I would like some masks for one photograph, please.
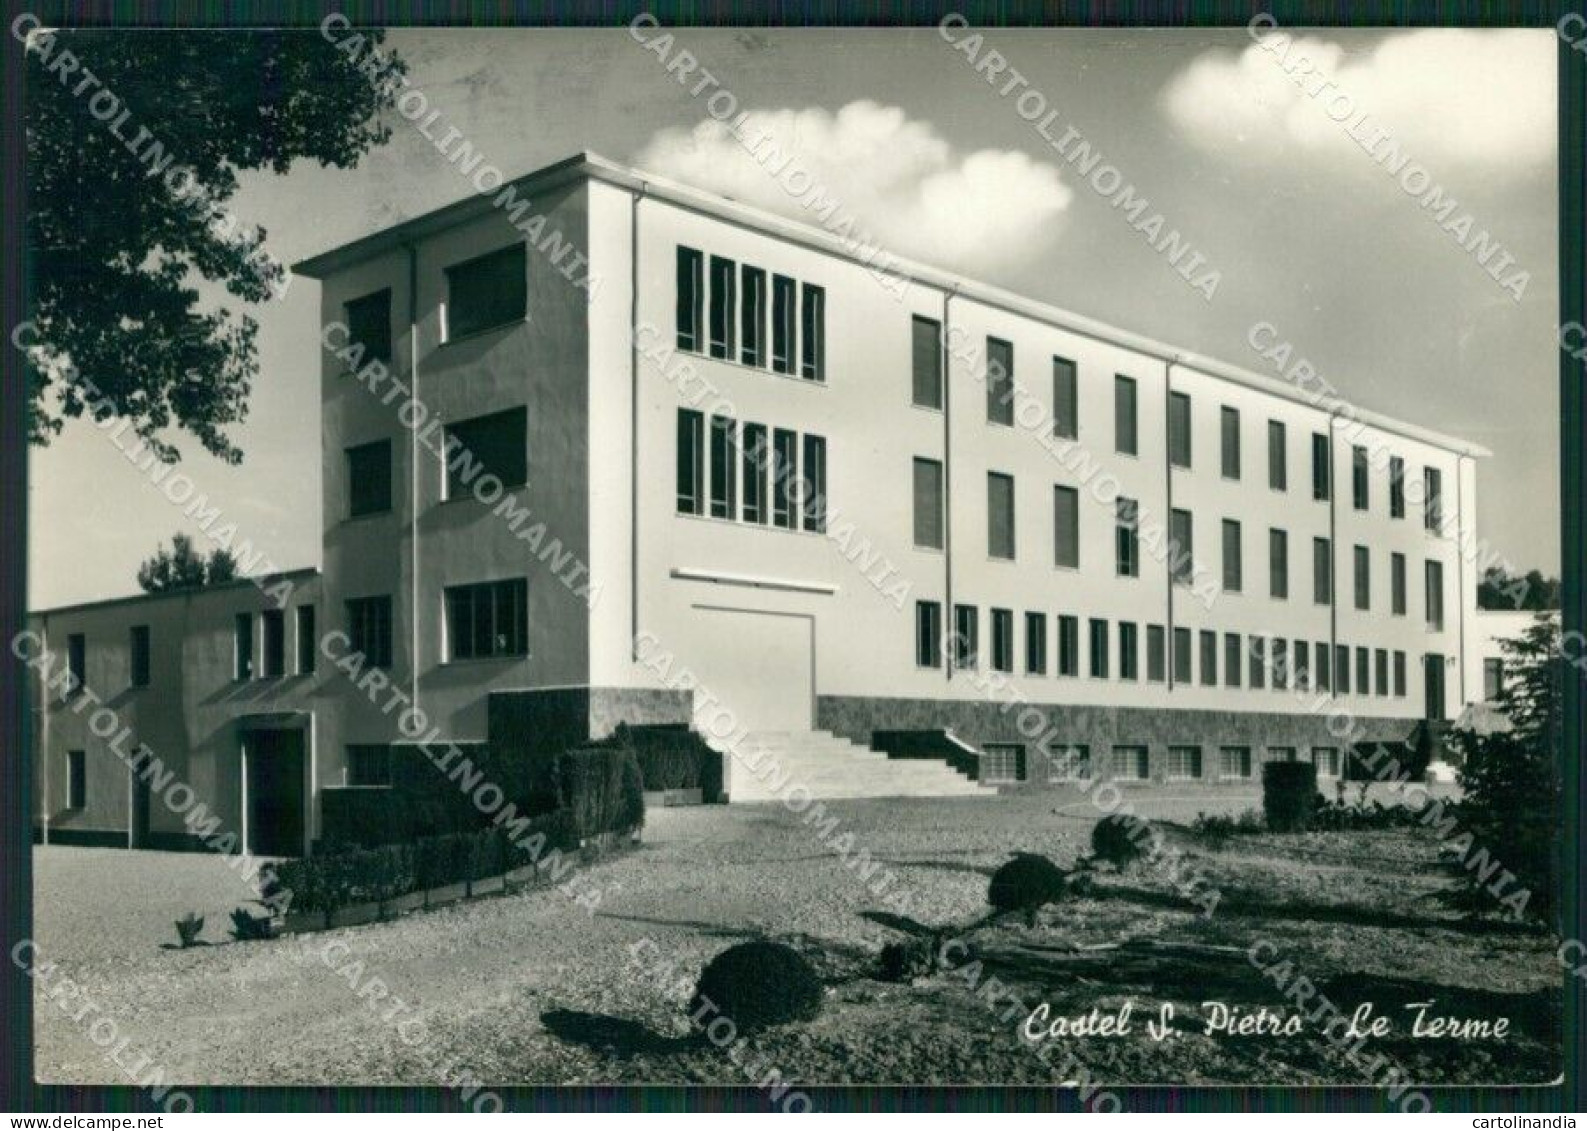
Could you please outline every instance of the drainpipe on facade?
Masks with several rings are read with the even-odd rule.
[[[639,205],[648,188],[647,182],[641,181],[637,192],[631,194],[630,227],[630,464],[630,598],[631,620],[630,628],[631,662],[638,662],[639,606],[639,493],[638,481],[639,395],[639,344],[637,338],[639,322]]]
[[[42,768],[42,843],[48,846],[50,833],[50,779],[51,749],[49,744],[50,716],[47,680],[40,677],[38,698],[41,736],[40,753],[40,764]],[[43,617],[40,626],[41,647],[43,654],[49,655],[49,641],[48,618]]]
[[[1458,654],[1456,664],[1459,675],[1460,704],[1463,709],[1466,702],[1466,681],[1465,662],[1467,651],[1464,594],[1464,538],[1465,520],[1463,482],[1464,463],[1470,456],[1462,453],[1457,456],[1456,473],[1457,507],[1455,572],[1457,579],[1457,607],[1458,627],[1457,642]]]
[[[1339,410],[1335,409],[1329,412],[1328,425],[1328,458],[1327,462],[1329,521],[1329,572],[1330,656],[1337,669],[1337,651],[1338,591],[1337,570],[1338,550],[1336,524],[1338,494],[1334,458],[1334,433]],[[1335,669],[1330,687],[1337,687],[1338,673]]]
[[[410,530],[411,534],[410,677],[412,703],[415,711],[419,711],[420,625],[421,595],[419,561],[419,430],[413,427],[410,431]],[[404,247],[408,256],[408,316],[411,396],[416,403],[420,401],[419,376],[418,283],[418,259],[416,246],[405,242]]]
[[[950,335],[950,305],[959,290],[956,285],[944,294],[942,308],[942,346],[940,368],[943,410],[943,548],[945,587],[944,592],[944,617],[946,624],[946,640],[957,641],[957,619],[953,599],[952,573],[951,444]],[[951,648],[944,665],[947,681],[952,681],[956,651]]]
[[[1175,689],[1175,637],[1174,600],[1176,580],[1174,573],[1178,547],[1171,537],[1173,526],[1173,474],[1171,428],[1170,424],[1172,391],[1171,382],[1173,367],[1179,363],[1179,354],[1165,360],[1164,408],[1165,412],[1165,489],[1168,528],[1170,533],[1167,572],[1165,651],[1165,686],[1170,693]]]

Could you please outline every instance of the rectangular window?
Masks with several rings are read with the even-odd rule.
[[[1191,512],[1174,508],[1171,513],[1169,548],[1173,579],[1181,584],[1191,584],[1194,572],[1193,543],[1193,522]]]
[[[1287,491],[1287,440],[1286,427],[1282,422],[1270,420],[1267,427],[1268,445],[1268,476],[1270,488],[1279,491]]]
[[[988,555],[994,559],[1015,560],[1015,513],[1014,480],[1012,476],[989,471],[987,480],[988,532]]]
[[[736,475],[739,458],[736,422],[729,418],[713,416],[710,423],[710,516],[717,518],[736,519]]]
[[[1190,628],[1176,627],[1173,632],[1172,643],[1172,659],[1173,679],[1176,684],[1189,685],[1192,680],[1192,634]]]
[[[347,760],[347,785],[357,787],[382,787],[391,785],[391,747],[386,744],[348,744],[346,748]]]
[[[1368,453],[1364,446],[1357,445],[1352,447],[1352,502],[1354,510],[1365,511],[1369,509],[1369,476]]]
[[[1370,610],[1371,591],[1370,564],[1370,556],[1367,547],[1359,545],[1353,547],[1354,607],[1358,610]]]
[[[1321,433],[1314,433],[1312,437],[1312,490],[1314,500],[1328,500],[1331,496],[1331,476],[1329,436]]]
[[[1136,500],[1119,496],[1116,500],[1116,574],[1120,576],[1139,577],[1139,508]]]
[[[1048,762],[1048,782],[1084,781],[1090,778],[1091,772],[1089,747],[1085,745],[1068,745],[1049,751],[1044,751]]]
[[[285,675],[285,618],[284,611],[277,609],[267,609],[261,613],[262,641],[262,677],[267,678],[278,678]]]
[[[1120,622],[1118,628],[1119,656],[1119,674],[1121,679],[1132,680],[1139,680],[1138,645],[1138,628],[1134,622]]]
[[[1078,493],[1076,489],[1063,486],[1054,486],[1055,566],[1077,569],[1079,563],[1079,514]]]
[[[768,519],[767,475],[770,459],[766,426],[747,422],[743,427],[741,476],[742,482],[743,521],[764,525]]]
[[[1089,675],[1094,678],[1108,678],[1110,673],[1109,654],[1109,629],[1107,620],[1094,618],[1089,621]]]
[[[151,650],[150,628],[146,625],[132,626],[130,631],[131,683],[132,687],[144,687],[150,683]]]
[[[700,515],[704,513],[704,418],[700,412],[679,408],[677,419],[677,509],[680,514]]]
[[[527,312],[527,285],[525,247],[522,242],[464,262],[446,269],[447,289],[446,325],[448,342],[524,319]]]
[[[82,750],[70,750],[67,754],[67,808],[74,810],[86,809],[87,794],[86,771],[86,753]]]
[[[1326,691],[1331,689],[1331,660],[1329,644],[1322,642],[1317,642],[1314,647],[1314,660],[1313,671],[1317,689]]]
[[[772,368],[776,373],[789,374],[794,373],[796,283],[792,278],[774,274],[773,281],[772,331]]]
[[[939,602],[918,601],[916,615],[916,663],[919,668],[940,668],[941,654],[942,609]]]
[[[1272,686],[1276,690],[1284,690],[1290,686],[1289,677],[1290,670],[1287,638],[1274,637],[1270,642],[1269,651],[1270,670]]]
[[[1444,627],[1444,616],[1443,567],[1440,561],[1427,560],[1425,571],[1426,593],[1426,621],[1429,628],[1435,631],[1442,631]]]
[[[1115,449],[1119,454],[1138,455],[1138,425],[1137,412],[1138,390],[1136,380],[1123,375],[1116,375],[1114,384],[1115,418]]]
[[[913,537],[916,548],[943,549],[943,471],[941,462],[916,457],[913,461]]]
[[[528,483],[527,428],[527,411],[523,406],[457,422],[446,427],[444,449],[447,453],[446,499],[464,498],[472,484],[483,474],[495,475],[506,488],[520,487]]]
[[[1241,478],[1241,452],[1240,415],[1237,409],[1225,406],[1220,410],[1221,452],[1221,473],[1223,478],[1237,480]]]
[[[363,347],[362,363],[376,360],[388,364],[392,361],[392,330],[391,307],[392,291],[388,288],[349,302],[344,307],[349,343]]]
[[[68,671],[71,678],[67,694],[72,695],[86,686],[86,636],[81,633],[68,634]]]
[[[1485,658],[1483,662],[1483,674],[1484,702],[1495,703],[1501,699],[1504,685],[1504,662],[1502,658]],[[1396,652],[1397,683],[1398,681],[1403,653]]]
[[[520,578],[445,588],[447,656],[448,661],[527,655],[527,636],[527,579]]]
[[[1014,667],[1014,624],[1012,611],[1007,609],[994,608],[990,610],[991,626],[992,670],[1007,673],[1012,672]]]
[[[1079,673],[1079,624],[1077,616],[1060,614],[1058,618],[1058,676],[1077,677]]]
[[[1320,605],[1330,605],[1332,600],[1331,544],[1329,539],[1321,537],[1313,538],[1313,550],[1314,603]]]
[[[1331,778],[1339,776],[1339,752],[1337,748],[1329,747],[1313,747],[1312,752],[1312,759],[1316,769],[1317,778]]]
[[[1405,515],[1405,492],[1404,487],[1405,467],[1404,460],[1397,456],[1390,456],[1389,465],[1390,517],[1396,519],[1403,519]]]
[[[802,439],[803,453],[803,527],[806,532],[825,533],[827,525],[827,453],[825,437],[813,434],[805,434]]]
[[[1027,674],[1044,675],[1047,669],[1047,617],[1045,613],[1027,611],[1025,615],[1025,670]]]
[[[1265,688],[1268,667],[1267,652],[1267,640],[1263,637],[1253,635],[1248,637],[1249,645],[1248,681],[1250,688],[1260,690]]]
[[[345,449],[348,475],[349,507],[348,512],[350,519],[391,510],[391,445],[388,439]]]
[[[975,606],[959,605],[955,607],[955,632],[953,642],[953,666],[957,669],[974,669],[978,663],[978,611]]]
[[[392,665],[392,609],[390,596],[383,595],[347,600],[346,609],[350,652],[362,654],[372,667],[386,668]]]
[[[1240,633],[1225,633],[1224,638],[1224,681],[1226,687],[1237,688],[1241,686],[1244,661],[1242,639]]]
[[[1199,779],[1202,775],[1202,752],[1199,746],[1169,746],[1167,750],[1165,769],[1165,779],[1172,781],[1186,781]]]
[[[912,321],[912,403],[919,408],[939,409],[943,408],[941,328],[939,322],[916,315]]]
[[[1078,395],[1076,366],[1073,361],[1054,355],[1053,362],[1054,435],[1059,438],[1076,439],[1078,434]]]
[[[1227,779],[1248,779],[1252,777],[1253,771],[1251,752],[1249,747],[1226,746],[1220,748],[1220,777]]]
[[[678,245],[676,260],[676,287],[677,291],[676,312],[677,345],[679,349],[699,353],[703,347],[704,259],[701,251]]]
[[[316,626],[315,605],[303,605],[296,608],[295,615],[296,652],[296,673],[300,676],[313,674],[316,670],[318,649]]]
[[[1371,693],[1370,651],[1367,647],[1357,646],[1355,650],[1355,661],[1356,685],[1357,693],[1361,695],[1367,695]]]
[[[1239,593],[1243,586],[1242,532],[1239,521],[1226,519],[1222,523],[1223,591]]]
[[[234,616],[234,680],[240,681],[252,679],[254,675],[254,621],[252,613],[241,613]]]
[[[1147,680],[1154,682],[1162,682],[1166,679],[1165,663],[1166,641],[1165,629],[1159,625],[1147,625]]]
[[[1293,685],[1298,689],[1304,690],[1310,687],[1310,673],[1309,668],[1310,648],[1306,641],[1297,639],[1293,643],[1293,648],[1291,654],[1291,671],[1293,678]]]
[[[1148,780],[1150,775],[1148,747],[1133,745],[1120,745],[1112,747],[1112,777],[1121,780]]]
[[[1427,531],[1437,533],[1442,530],[1442,479],[1440,470],[1432,467],[1425,467],[1424,490],[1425,501],[1424,524]]]
[[[984,783],[1015,783],[1025,779],[1025,750],[1023,744],[989,743],[983,746],[979,759],[978,780]]]
[[[1200,654],[1199,660],[1201,685],[1215,686],[1217,681],[1218,640],[1216,632],[1202,629],[1199,634]]]
[[[1407,693],[1407,653],[1401,650],[1395,650],[1392,658],[1393,668],[1393,692],[1396,697],[1405,697]]]
[[[1335,690],[1337,694],[1348,694],[1351,689],[1350,647],[1346,645],[1337,645],[1335,649],[1334,664]]]
[[[1012,426],[1014,422],[1014,361],[1012,344],[989,336],[986,340],[987,360],[987,421],[1001,425]]]
[[[773,433],[772,471],[771,478],[772,500],[772,521],[775,526],[785,529],[796,529],[796,515],[793,503],[793,485],[798,473],[797,463],[798,455],[797,437],[794,432],[783,429],[775,429]]]
[[[1407,611],[1407,584],[1406,559],[1404,554],[1396,552],[1391,554],[1391,614],[1398,616],[1405,616]]]
[[[1378,648],[1374,650],[1375,694],[1379,696],[1389,696],[1389,658],[1387,649]]]
[[[824,287],[806,283],[801,287],[801,375],[804,380],[822,382],[825,378],[825,340]]]
[[[1170,393],[1168,403],[1168,448],[1170,465],[1189,469],[1192,464],[1191,402],[1188,394]]]
[[[1270,596],[1275,599],[1288,599],[1288,548],[1287,531],[1271,528],[1269,534],[1270,566]]]
[[[741,307],[741,347],[740,360],[744,365],[760,368],[766,365],[766,275],[764,270],[744,265],[741,271],[742,300]]]
[[[737,265],[734,261],[713,255],[710,259],[709,326],[709,353],[713,358],[730,359],[734,357],[735,319],[737,315],[736,288]]]

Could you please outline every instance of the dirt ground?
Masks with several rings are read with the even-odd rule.
[[[249,885],[222,858],[44,846],[34,851],[37,959],[57,964],[48,981],[36,982],[37,1076],[45,1082],[127,1083],[129,1063],[155,1065],[179,1083],[454,1083],[465,1070],[486,1083],[749,1083],[774,1069],[797,1083],[1054,1083],[1091,1078],[1107,1083],[1381,1083],[1391,1070],[1422,1084],[1502,1084],[1553,1080],[1560,1067],[1559,971],[1549,936],[1458,919],[1436,897],[1450,885],[1429,837],[1399,832],[1236,838],[1220,851],[1171,832],[1180,870],[1149,864],[1101,877],[1092,895],[1045,909],[1035,927],[1010,922],[970,935],[978,960],[906,985],[876,979],[880,947],[930,928],[948,933],[985,915],[988,875],[1015,852],[1041,852],[1066,867],[1085,851],[1096,812],[1076,794],[1052,792],[1000,797],[834,802],[827,807],[909,895],[914,922],[888,919],[881,899],[796,816],[772,805],[652,811],[641,849],[589,865],[584,880],[602,893],[594,915],[553,888],[485,899],[384,923],[262,943],[225,942],[226,912],[250,898]],[[725,946],[753,937],[789,941],[814,961],[829,986],[822,1016],[726,1051],[690,1040],[675,989]],[[1367,1002],[1392,1025],[1351,1057],[1317,1032],[1204,1035],[1217,1001],[1233,1013],[1285,1009],[1283,985],[1301,975],[1345,1015]],[[1142,815],[1186,825],[1199,810],[1235,812],[1258,803],[1254,789],[1137,798]],[[1130,1011],[1129,1033],[1021,1039],[1028,1015],[1044,1002],[1048,1021]],[[1506,1035],[1460,1040],[1411,1034],[1415,1002],[1432,1015],[1509,1021]],[[191,909],[206,916],[207,947],[176,951],[172,921]],[[1183,901],[1183,877],[1195,871],[1221,899],[1210,917]],[[1180,945],[1155,953],[1075,950],[1130,942]],[[95,1017],[113,1019],[119,1040],[106,1050],[88,1030]],[[1174,1035],[1147,1033],[1167,1003],[1174,1008]],[[63,975],[75,984],[71,995],[48,996]]]

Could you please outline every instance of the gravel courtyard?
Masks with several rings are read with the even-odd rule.
[[[130,1042],[124,1061],[144,1056],[182,1083],[446,1083],[466,1069],[487,1083],[745,1082],[743,1070],[716,1050],[684,1042],[684,1011],[629,953],[639,940],[652,940],[651,954],[690,979],[711,956],[737,940],[771,936],[804,949],[833,986],[821,1019],[762,1037],[767,1058],[799,1082],[1055,1082],[1054,1073],[1014,1037],[1016,1026],[948,974],[912,987],[866,978],[879,947],[904,936],[861,915],[883,904],[791,814],[773,805],[652,810],[641,849],[590,865],[586,876],[603,894],[594,917],[554,888],[484,899],[384,923],[260,943],[226,941],[227,912],[251,898],[248,885],[222,858],[43,846],[34,852],[38,959],[55,962]],[[1048,910],[1032,939],[1088,941],[1161,934],[1238,946],[1268,935],[1332,965],[1466,984],[1494,1008],[1527,1005],[1556,978],[1547,939],[1473,933],[1415,907],[1411,919],[1359,925],[1314,914],[1278,924],[1222,915],[1204,924],[1166,898],[1167,888]],[[1065,866],[1085,849],[1096,812],[1075,794],[1056,792],[1009,797],[834,802],[827,806],[911,892],[920,919],[933,925],[968,922],[984,912],[987,874],[1016,851],[1042,852]],[[1374,881],[1331,842],[1317,841],[1303,863],[1247,864],[1234,848],[1213,862],[1231,882],[1257,867],[1252,890],[1292,890],[1313,900],[1340,899],[1356,906],[1401,906],[1439,884],[1422,849],[1390,840],[1386,850],[1408,854]],[[1085,1052],[1104,1079],[1133,1080],[1352,1079],[1303,1050],[1182,1045],[1182,1064],[1142,1039]],[[38,1077],[45,1082],[125,1083],[126,1075],[58,1005],[37,994]],[[1187,823],[1199,810],[1233,812],[1259,803],[1254,790],[1138,799],[1142,815]],[[1028,1006],[1046,998],[1069,1011],[1120,1000],[1115,988],[1080,980],[1061,994],[1038,975],[1023,990]],[[189,910],[205,915],[208,947],[175,951],[173,921]],[[1528,1054],[1547,1078],[1547,1017],[1534,1021]],[[1146,987],[1140,1008],[1153,1015],[1166,989]],[[390,996],[377,1001],[368,986],[376,977]],[[1448,1062],[1433,1043],[1428,1065]]]

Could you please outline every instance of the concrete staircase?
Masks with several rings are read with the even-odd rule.
[[[780,800],[791,795],[796,799],[809,795],[817,799],[931,796],[995,796],[995,789],[977,784],[942,761],[919,759],[896,759],[825,731],[801,732],[751,731],[737,744],[720,744],[708,739],[709,744],[729,755],[727,789],[732,803]]]

